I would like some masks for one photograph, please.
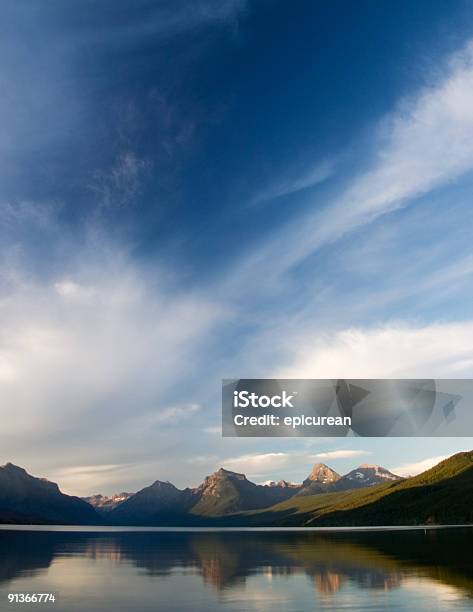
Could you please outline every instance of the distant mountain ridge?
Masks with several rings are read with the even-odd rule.
[[[440,523],[452,521],[473,522],[473,452],[457,454],[416,477],[404,479],[377,465],[363,464],[342,476],[323,463],[316,464],[302,484],[289,483],[283,480],[260,484],[253,483],[243,474],[221,468],[205,478],[201,484],[194,488],[179,489],[169,482],[157,481],[134,494],[124,493],[113,496],[94,495],[85,500],[63,494],[55,483],[29,475],[25,470],[10,463],[0,468],[0,523],[112,524],[119,525],[217,525],[274,525],[355,525]]]
[[[125,501],[135,494],[134,493],[122,492],[109,496],[99,494],[87,497],[82,497],[81,499],[92,506],[97,511],[102,513],[106,513],[112,510]]]
[[[267,508],[287,500],[296,495],[313,495],[335,490],[344,490],[377,484],[381,482],[396,480],[401,478],[378,466],[362,466],[345,476],[341,476],[325,464],[317,463],[313,468],[309,475],[301,484],[289,483],[284,480],[267,482],[262,485],[258,485],[248,480],[245,475],[222,468],[205,478],[202,484],[194,488],[178,489],[171,484],[158,481],[125,500],[110,511],[107,517],[109,521],[119,524],[158,525],[177,520],[186,523],[197,524],[202,520]]]
[[[286,487],[293,488],[298,488],[302,485],[295,483],[289,482],[283,479],[282,479],[278,481],[269,480],[262,483],[263,486],[288,488]]]
[[[224,517],[237,513],[254,511],[284,502],[297,495],[311,495],[329,491],[344,478],[324,464],[316,464],[307,478],[301,484],[289,483],[283,480],[258,485],[247,479],[245,475],[222,468],[205,478],[199,486],[180,490],[171,483],[158,480],[134,494],[124,492],[109,496],[98,494],[81,499],[63,494],[55,483],[29,475],[24,469],[9,463],[0,468],[0,522],[13,523],[103,524],[148,525],[171,524],[177,521],[186,524],[200,524],[213,518]],[[353,486],[362,486],[363,482],[355,480]],[[372,479],[366,479],[366,486],[373,484]],[[351,486],[348,480],[345,486]]]

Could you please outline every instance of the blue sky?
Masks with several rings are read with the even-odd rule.
[[[0,438],[3,459],[58,481],[65,490],[82,494],[136,489],[158,478],[192,486],[220,465],[245,472],[259,482],[271,478],[303,479],[315,461],[323,460],[342,473],[362,462],[375,462],[409,474],[444,456],[471,447],[471,439],[223,440],[220,436],[220,379],[227,377],[471,377],[473,362],[472,272],[473,96],[473,6],[471,2],[298,2],[296,7],[284,2],[229,0],[36,3],[19,0],[5,3],[0,35],[0,402],[4,426]]]

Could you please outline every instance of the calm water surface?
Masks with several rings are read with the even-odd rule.
[[[464,528],[441,530],[327,533],[269,532],[132,532],[28,531],[0,530],[0,610],[54,610],[58,612],[148,611],[167,610],[183,612],[211,610],[238,611],[248,610],[295,611],[309,610],[334,611],[473,611],[473,529]],[[8,593],[52,592],[56,594],[56,604],[8,604]]]

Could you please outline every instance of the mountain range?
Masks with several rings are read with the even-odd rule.
[[[439,523],[468,523],[473,521],[473,451],[457,454],[418,476],[404,479],[377,465],[364,464],[342,476],[325,464],[317,463],[300,485],[282,480],[256,484],[247,479],[245,475],[220,468],[195,488],[179,489],[169,482],[157,481],[133,494],[124,492],[113,496],[96,495],[82,499],[63,494],[55,483],[29,475],[24,469],[9,463],[0,468],[0,523],[93,524],[156,526],[162,525],[231,526],[275,526],[384,525]]]
[[[134,493],[123,492],[109,496],[99,494],[81,498],[89,504],[96,510],[100,512],[106,513],[116,508],[120,504],[130,498]]]

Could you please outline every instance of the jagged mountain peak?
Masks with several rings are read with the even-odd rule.
[[[91,524],[98,521],[98,517],[90,505],[76,497],[63,494],[57,484],[44,478],[39,478],[31,475],[24,469],[10,462],[0,467],[0,510],[9,517],[9,521],[13,520],[21,523],[38,521],[42,522],[77,523]]]
[[[326,485],[333,483],[339,480],[342,477],[330,467],[323,463],[316,463],[313,467],[311,472],[308,477],[304,480],[303,484],[306,486],[314,482]]]
[[[7,462],[7,463],[1,466],[0,469],[4,471],[16,473],[24,475],[27,475],[27,471],[23,468],[16,465],[10,462]]]
[[[12,483],[21,483],[21,486],[29,486],[42,487],[51,491],[60,492],[58,485],[45,478],[36,477],[29,474],[25,469],[10,462],[7,462],[6,464],[0,467],[0,473]]]
[[[371,464],[362,464],[343,476],[337,483],[337,488],[340,490],[370,486],[383,483],[402,480],[402,478],[379,465]]]
[[[375,464],[370,464],[364,463],[359,466],[356,470],[366,472],[372,472],[380,477],[385,478],[391,480],[397,480],[402,478],[394,474],[387,469],[379,465]]]
[[[192,507],[192,513],[208,516],[221,515],[241,511],[267,507],[292,496],[299,487],[283,481],[269,485],[258,485],[248,480],[244,474],[221,468],[214,473],[206,477],[201,485],[192,491],[195,497],[196,502]]]
[[[252,485],[246,478],[244,474],[234,472],[221,467],[214,473],[205,477],[204,481],[197,487],[193,491],[200,495],[205,496],[209,495],[220,496],[220,492],[221,488],[231,484],[232,483],[238,483]]]
[[[156,480],[149,486],[157,489],[161,488],[162,489],[173,489],[177,490],[177,488],[170,481],[166,481]]]

